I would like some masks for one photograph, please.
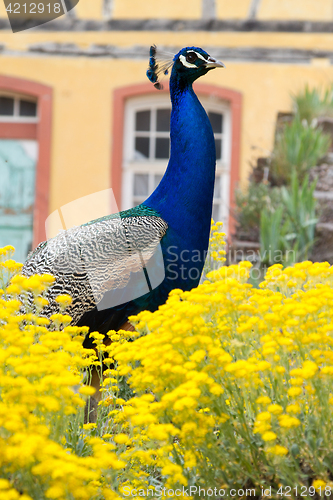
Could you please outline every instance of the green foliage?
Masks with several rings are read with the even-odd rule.
[[[315,119],[321,116],[333,116],[333,86],[330,87],[323,92],[316,88],[310,89],[307,84],[303,91],[297,94],[292,97],[295,111],[301,120],[306,120],[309,124]]]
[[[302,184],[300,184],[295,171],[293,171],[292,175],[290,188],[282,187],[282,197],[286,213],[286,217],[288,222],[288,234],[284,237],[289,244],[289,249],[292,249],[296,262],[308,259],[308,255],[312,248],[315,240],[315,227],[318,219],[316,217],[316,201],[313,194],[316,186],[316,180],[309,186],[309,176],[306,176]]]
[[[315,227],[317,220],[315,214],[315,201],[313,194],[315,187],[315,182],[309,186],[309,179],[308,175],[310,168],[317,165],[319,160],[328,152],[331,141],[330,135],[323,132],[318,125],[317,118],[324,115],[333,116],[333,85],[324,92],[306,86],[304,91],[293,97],[295,116],[291,123],[285,125],[282,130],[277,134],[275,146],[269,162],[270,166],[270,176],[274,187],[267,183],[250,183],[248,189],[245,193],[238,191],[236,195],[238,235],[246,233],[246,238],[253,241],[260,240],[260,264],[271,265],[277,263],[287,265],[307,259],[314,243]]]
[[[260,215],[260,233],[261,255],[261,262],[270,265],[277,263],[289,264],[307,259],[315,240],[315,227],[317,220],[315,215],[316,207],[316,201],[313,195],[316,184],[315,180],[309,187],[309,179],[307,175],[302,183],[299,182],[296,171],[294,169],[291,176],[291,184],[288,189],[284,186],[280,189],[282,204],[274,210],[270,211],[263,209]]]
[[[269,265],[282,262],[285,251],[284,235],[286,224],[282,224],[282,221],[284,213],[284,207],[281,205],[273,211],[262,210],[260,218],[260,241],[261,263]]]
[[[240,190],[236,190],[236,215],[239,230],[253,235],[258,237],[258,234],[260,222],[260,215],[262,210],[269,211],[275,211],[281,202],[281,193],[279,188],[271,188],[270,184],[260,183],[259,184],[251,182],[245,192]]]
[[[291,173],[294,167],[298,177],[302,182],[310,168],[316,165],[319,159],[323,157],[328,151],[330,146],[330,136],[324,132],[313,123],[310,126],[307,121],[302,119],[297,115],[295,119],[284,127],[282,133],[278,135],[275,147],[273,152],[271,166],[271,172],[277,184],[289,184],[291,180]]]

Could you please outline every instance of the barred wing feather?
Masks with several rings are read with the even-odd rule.
[[[67,310],[73,319],[72,324],[76,324],[83,314],[94,308],[106,309],[139,297],[158,285],[164,278],[163,256],[159,244],[167,229],[167,224],[161,217],[149,215],[140,216],[104,218],[85,225],[64,231],[52,239],[39,245],[24,265],[23,274],[27,276],[34,274],[51,273],[56,277],[56,281],[48,291],[49,306],[45,307],[45,315],[49,316],[59,310],[54,300],[58,294],[69,293],[74,300]]]

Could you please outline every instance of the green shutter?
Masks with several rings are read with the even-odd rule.
[[[20,262],[24,261],[32,246],[33,222],[33,209],[35,197],[35,181],[36,161],[27,155],[22,143],[18,140],[8,140],[0,139],[0,247],[10,244],[16,248],[15,259]]]

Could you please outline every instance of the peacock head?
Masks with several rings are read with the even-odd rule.
[[[186,47],[182,49],[171,59],[162,55],[160,56],[155,45],[150,48],[150,56],[149,67],[147,71],[147,76],[157,89],[163,88],[159,81],[159,76],[162,72],[165,76],[169,71],[169,69],[172,65],[172,72],[181,80],[185,83],[192,83],[199,77],[204,75],[209,71],[215,68],[225,68],[224,64],[211,56],[201,48],[195,47]]]

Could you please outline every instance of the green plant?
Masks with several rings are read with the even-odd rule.
[[[295,113],[299,116],[300,120],[306,120],[310,123],[317,118],[324,115],[329,116],[333,116],[333,85],[324,91],[315,88],[311,89],[306,85],[303,91],[293,96],[292,96]]]
[[[307,259],[315,240],[315,226],[317,222],[316,213],[316,201],[314,197],[314,191],[316,184],[316,180],[309,186],[309,179],[306,175],[301,185],[294,168],[291,177],[291,184],[288,188],[284,186],[281,189],[281,206],[272,211],[262,210],[260,216],[260,228],[261,260],[262,264],[271,265],[278,263],[282,263],[287,265]]]
[[[289,184],[291,179],[291,173],[294,167],[298,177],[302,182],[310,168],[316,165],[319,159],[327,153],[330,145],[330,136],[324,132],[313,123],[310,126],[306,120],[301,120],[297,114],[295,118],[291,123],[286,125],[281,133],[277,138],[276,144],[273,152],[271,166],[271,172],[277,184]]]
[[[279,188],[271,188],[270,184],[266,183],[258,183],[250,182],[246,191],[236,190],[236,217],[239,231],[251,233],[252,239],[257,240],[259,237],[260,215],[263,209],[273,211],[278,207],[281,202],[281,194]]]
[[[316,201],[314,197],[314,192],[316,185],[316,180],[309,185],[309,179],[308,174],[304,179],[301,185],[294,170],[291,177],[291,184],[290,188],[282,187],[281,191],[287,219],[289,227],[288,232],[285,236],[286,246],[292,250],[291,254],[294,260],[298,262],[308,259],[308,255],[312,248],[315,240],[315,227],[318,219],[316,217]],[[291,263],[289,259],[288,264]]]
[[[282,205],[273,211],[262,210],[260,217],[260,241],[261,263],[269,265],[276,263],[281,263],[283,260],[285,252],[285,241],[284,237],[286,225],[288,222],[283,224],[284,207]]]

